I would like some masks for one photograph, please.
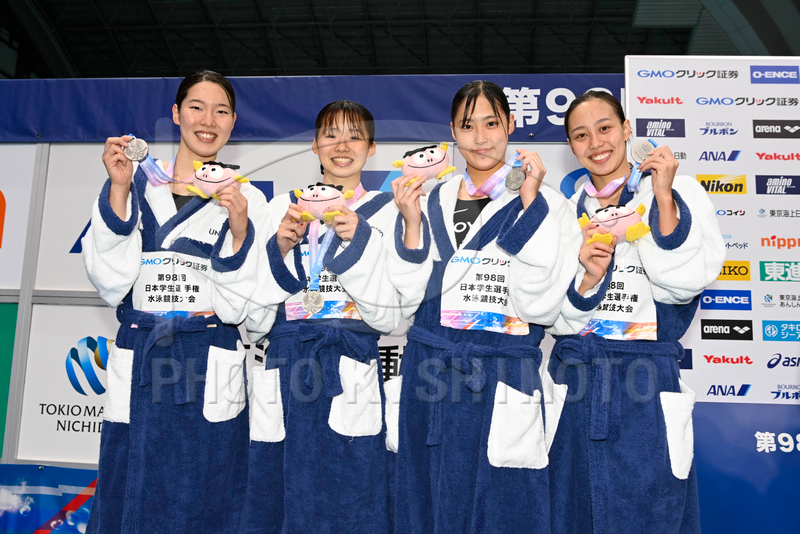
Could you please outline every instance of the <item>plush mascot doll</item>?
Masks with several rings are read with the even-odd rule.
[[[402,160],[393,161],[393,167],[400,168],[404,177],[412,176],[414,179],[410,181],[408,185],[415,182],[420,176],[426,180],[430,178],[440,179],[447,174],[456,170],[454,166],[449,166],[449,156],[447,153],[447,143],[443,142],[440,146],[433,145],[422,147],[405,153]]]
[[[596,227],[604,227],[610,231],[604,234],[596,233],[588,240],[587,244],[597,241],[610,246],[614,235],[618,238],[618,242],[624,240],[630,242],[635,241],[647,234],[652,229],[643,223],[642,218],[646,210],[645,206],[640,204],[635,211],[623,205],[609,206],[598,210],[590,220],[585,212],[579,220],[581,228],[591,223]]]
[[[194,161],[195,173],[193,179],[193,185],[187,186],[187,190],[205,199],[212,197],[216,200],[220,200],[216,193],[225,187],[232,186],[239,189],[241,184],[250,181],[243,176],[239,175],[236,171],[240,167],[237,165],[230,165],[213,161],[204,162]]]
[[[341,211],[334,211],[325,213],[325,209],[331,206],[344,204],[346,200],[351,198],[354,194],[353,190],[342,191],[342,185],[337,185],[325,184],[318,182],[317,184],[308,186],[305,190],[295,189],[294,192],[297,198],[297,205],[301,208],[304,221],[324,220],[329,223],[337,215],[342,215]]]

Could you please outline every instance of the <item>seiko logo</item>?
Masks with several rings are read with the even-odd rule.
[[[726,261],[721,270],[718,280],[750,280],[750,265],[749,261]]]

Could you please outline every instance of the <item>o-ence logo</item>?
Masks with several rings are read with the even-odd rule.
[[[72,387],[80,394],[86,396],[87,394],[79,378],[76,368],[80,370],[89,386],[95,394],[100,395],[105,392],[105,388],[98,377],[97,369],[105,371],[107,367],[109,348],[113,340],[98,336],[97,341],[91,337],[85,337],[78,342],[76,347],[71,348],[66,359],[66,372]]]
[[[740,155],[741,151],[737,150],[732,150],[729,154],[724,151],[703,151],[699,158],[699,161],[736,161]]]
[[[800,78],[798,75],[798,66],[750,66],[751,78],[751,84],[800,84]]]
[[[703,291],[701,298],[701,309],[726,310],[752,310],[751,299],[751,292],[748,290],[717,290],[710,289]]]
[[[756,194],[777,195],[785,195],[789,194],[794,195],[800,194],[800,176],[779,175],[756,175]]]
[[[794,238],[790,238],[778,237],[774,235],[770,237],[761,238],[761,247],[775,247],[779,249],[783,248],[790,249],[798,246],[798,239]]]
[[[709,396],[746,396],[751,387],[751,384],[742,384],[737,387],[733,385],[711,385],[706,395]]]
[[[746,175],[726,175],[698,174],[696,177],[708,194],[747,194]]]
[[[646,118],[642,119],[636,119],[636,129],[638,137],[685,137],[685,123],[684,119],[667,119]]]
[[[800,367],[800,357],[785,357],[780,353],[774,353],[770,359],[767,363],[767,367],[770,369],[773,369],[779,366],[786,367]]]
[[[750,281],[750,261],[726,261],[723,266],[718,280],[725,281]]]
[[[701,319],[701,339],[747,340],[753,340],[752,320],[725,320]],[[729,362],[733,364],[738,362]]]
[[[753,134],[754,138],[777,139],[800,139],[800,120],[753,120]]]

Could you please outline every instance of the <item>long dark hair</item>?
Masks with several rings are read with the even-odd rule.
[[[356,102],[349,100],[339,100],[328,104],[318,113],[315,124],[315,139],[319,138],[320,134],[335,125],[340,114],[342,115],[345,122],[357,127],[368,139],[370,145],[375,141],[375,125],[373,116],[369,110],[364,106]]]
[[[609,93],[601,91],[590,90],[574,99],[571,103],[566,112],[564,118],[564,126],[568,140],[570,137],[569,122],[569,118],[573,111],[580,105],[592,99],[600,100],[609,104],[614,112],[620,120],[623,125],[626,119],[622,106],[618,99]]]
[[[216,72],[208,70],[203,70],[194,73],[184,78],[179,86],[176,96],[175,103],[180,109],[182,103],[186,97],[190,88],[195,85],[201,82],[210,82],[218,84],[224,91],[228,98],[231,109],[231,113],[235,113],[235,92],[230,82],[222,75]]]
[[[451,122],[455,125],[463,127],[469,119],[473,111],[478,97],[482,95],[486,97],[490,104],[495,115],[500,118],[505,117],[506,127],[510,119],[510,107],[506,96],[501,88],[493,82],[481,80],[476,80],[466,84],[460,88],[454,97],[451,106]],[[460,120],[456,123],[456,114],[462,102],[465,102],[464,113]]]

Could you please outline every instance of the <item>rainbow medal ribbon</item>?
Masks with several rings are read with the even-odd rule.
[[[129,160],[138,162],[147,177],[150,184],[156,186],[175,181],[172,177],[174,167],[175,157],[169,164],[167,171],[164,171],[153,159],[149,153],[149,148],[147,143],[142,139],[137,138],[132,134],[128,135],[133,138],[124,149],[124,153]]]
[[[497,171],[479,187],[475,186],[468,173],[465,170],[464,177],[464,181],[465,187],[470,196],[475,197],[489,196],[492,201],[498,198],[506,189],[506,177],[511,171],[516,161],[516,157],[512,157]]]
[[[631,146],[631,157],[635,163],[631,171],[631,176],[627,183],[627,187],[628,191],[633,193],[638,192],[638,187],[643,173],[638,168],[644,160],[649,157],[649,153],[659,145],[651,139],[633,142]]]
[[[312,316],[322,311],[325,301],[319,290],[320,276],[324,257],[336,232],[331,228],[328,229],[321,244],[319,242],[319,223],[313,221],[309,228],[309,271],[310,279],[308,289],[302,300],[302,305],[304,310]]]

